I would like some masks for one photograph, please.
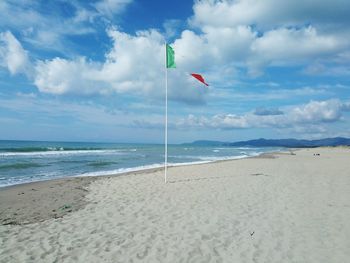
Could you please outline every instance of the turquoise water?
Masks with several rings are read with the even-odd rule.
[[[13,141],[0,141],[0,187],[28,182],[73,176],[87,176],[112,174],[138,170],[149,168],[162,166],[164,161],[164,146],[155,144],[123,144],[109,143],[55,142]],[[240,158],[257,155],[264,152],[280,150],[277,148],[227,147],[209,147],[199,146],[169,145],[168,152],[168,159],[169,165],[174,165],[209,162],[219,160]]]

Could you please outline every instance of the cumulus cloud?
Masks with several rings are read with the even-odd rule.
[[[177,61],[178,65],[185,68],[191,67],[200,70],[205,70],[209,71],[220,65],[225,68],[247,67],[250,75],[255,77],[261,75],[267,66],[283,66],[306,65],[316,59],[320,60],[329,58],[344,53],[350,46],[350,40],[345,36],[336,34],[319,32],[315,27],[310,25],[306,27],[296,28],[279,28],[260,33],[252,27],[248,25],[239,25],[230,27],[222,27],[204,26],[201,33],[196,33],[190,30],[183,31],[181,35],[174,43],[174,48],[178,54]]]
[[[231,129],[254,128],[289,128],[298,126],[299,127],[315,127],[315,125],[339,121],[342,119],[342,112],[350,110],[349,102],[342,102],[339,100],[333,99],[335,100],[319,101],[312,101],[309,103],[304,105],[286,108],[285,113],[278,110],[269,110],[263,109],[259,111],[251,112],[242,115],[228,114],[220,114],[209,117],[189,115],[187,118],[179,120],[176,127],[186,127],[216,129]]]
[[[164,59],[164,40],[161,34],[157,30],[140,31],[133,35],[127,34],[111,28],[108,32],[109,37],[113,40],[113,46],[105,56],[105,61],[98,63],[89,61],[85,58],[79,58],[72,60],[57,58],[51,60],[39,61],[36,66],[35,84],[41,92],[56,94],[108,94],[112,92],[123,93],[130,93],[148,96],[155,98],[163,96],[165,88],[164,77],[165,72]],[[174,100],[197,103],[201,101],[206,90],[199,91],[193,87],[199,86],[184,70],[169,70],[169,98]]]
[[[154,88],[154,83],[161,78],[162,70],[162,58],[161,54],[162,46],[162,37],[158,32],[154,30],[138,32],[135,36],[132,36],[113,29],[109,29],[108,34],[114,43],[111,49],[105,56],[105,61],[100,63],[95,63],[84,58],[79,58],[71,60],[58,58],[37,62],[35,82],[40,91],[48,93],[59,94],[79,93],[86,94],[98,93],[103,94],[113,91],[122,92],[130,92],[143,93],[150,91]]]
[[[346,0],[318,1],[316,5],[314,0],[294,1],[266,0],[262,1],[258,0],[242,0],[238,1],[228,0],[210,0],[206,1],[196,1],[193,8],[194,15],[191,19],[191,23],[199,27],[207,26],[224,27],[230,27],[240,25],[256,25],[262,29],[286,26],[304,25],[306,23],[334,23],[348,21],[348,15],[350,11],[350,6]]]
[[[342,112],[346,107],[347,104],[335,99],[334,100],[322,101],[313,101],[303,106],[294,108],[290,113],[290,116],[293,121],[297,123],[309,123],[330,122],[334,122],[339,120],[342,116]]]
[[[284,66],[307,65],[316,59],[327,61],[337,58],[343,62],[347,60],[341,55],[346,53],[350,46],[347,14],[350,10],[350,5],[344,0],[324,1],[315,5],[313,0],[307,0],[302,2],[270,0],[265,1],[251,0],[234,1],[224,0],[219,1],[211,0],[209,1],[196,1],[193,8],[194,14],[189,23],[198,28],[201,33],[186,32],[175,42],[183,53],[189,57],[192,63],[200,63],[204,55],[212,63],[225,63],[235,67],[247,67],[249,75],[254,77],[262,75],[266,66]],[[189,50],[187,55],[182,49]]]
[[[210,68],[219,65],[229,65],[233,62],[236,63],[243,60],[250,52],[249,48],[256,35],[249,26],[240,26],[235,28],[215,28],[209,27],[202,29],[205,31],[201,34],[196,34],[194,31],[188,30],[183,31],[180,38],[176,39],[173,45],[177,55],[177,61],[178,65],[185,68],[189,68],[201,70]]]
[[[35,68],[36,72],[34,83],[41,92],[55,94],[63,94],[67,93],[76,94],[80,94],[105,93],[107,89],[106,84],[102,82],[100,82],[94,77],[98,71],[99,66],[93,63],[87,62],[85,58],[80,58],[71,61],[59,58],[55,58],[51,60],[38,61]]]
[[[311,26],[300,29],[293,29],[282,28],[266,32],[262,37],[256,39],[251,46],[252,54],[248,60],[248,64],[253,71],[259,72],[259,68],[266,65],[285,66],[296,64],[303,64],[314,59],[321,59],[341,51],[349,45],[349,41],[337,37],[330,34],[326,35],[319,34],[315,28]]]
[[[169,91],[170,99],[195,103],[202,102],[207,90],[192,89],[197,85],[187,74],[191,72],[203,73],[213,85],[231,85],[237,77],[237,72],[248,72],[252,77],[262,74],[267,66],[306,66],[315,61],[326,61],[333,57],[335,63],[344,63],[349,56],[348,52],[350,45],[349,30],[343,30],[345,22],[340,19],[335,19],[339,30],[329,30],[330,26],[321,23],[320,15],[331,10],[339,12],[340,17],[350,6],[341,0],[323,2],[314,7],[312,0],[307,0],[302,2],[269,0],[265,1],[250,0],[232,1],[225,0],[219,1],[196,1],[193,8],[195,13],[189,22],[197,28],[186,29],[172,42],[176,55],[177,70],[169,70]],[[112,43],[111,48],[104,54],[105,60],[97,62],[85,57],[73,56],[60,57],[35,62],[34,82],[40,91],[55,94],[110,94],[111,92],[124,93],[130,92],[134,94],[156,97],[164,96],[164,38],[158,30],[152,29],[129,34],[112,28],[107,31]],[[84,22],[88,21],[93,22],[95,16],[112,16],[122,10],[132,0],[101,0],[94,3],[89,10],[78,7],[74,16],[63,22],[61,27],[56,26],[50,31],[48,26],[61,21],[54,20],[49,23],[45,30],[29,29],[25,39],[40,43],[55,42],[60,34],[83,34],[90,31]],[[35,11],[31,12],[36,25],[46,24],[49,19]],[[0,5],[0,10],[10,10],[8,0]],[[13,14],[24,8],[10,6]],[[306,14],[312,15],[306,24]],[[330,21],[334,14],[326,14]],[[29,11],[25,17],[29,22]],[[73,21],[74,27],[67,26]],[[310,13],[311,6],[314,12]],[[277,7],[280,12],[275,12]],[[343,69],[349,68],[343,65]]]
[[[28,55],[26,51],[25,51],[20,43],[12,33],[8,31],[0,33],[0,65],[8,69],[12,75],[19,73],[26,73],[28,69]]]

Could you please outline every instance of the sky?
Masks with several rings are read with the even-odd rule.
[[[54,1],[34,0],[0,0],[0,140],[33,140],[162,143],[164,139],[165,43],[171,44],[175,52],[176,69],[168,69],[169,111],[169,143],[178,143],[202,140],[236,141],[260,138],[286,138],[315,139],[340,136],[350,137],[350,21],[350,0],[284,0],[220,0],[197,1],[181,0],[175,1],[153,0],[58,0]],[[209,87],[202,85],[189,74],[198,73],[203,75]]]

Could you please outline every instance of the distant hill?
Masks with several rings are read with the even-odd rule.
[[[262,139],[264,138],[254,140],[231,142],[207,141],[208,140],[195,141],[189,145],[204,146],[231,146],[240,147],[244,146],[263,147],[291,147],[295,148],[300,147],[309,147],[332,146],[341,146],[345,145],[350,146],[350,138],[335,137],[337,138],[328,138],[316,140],[309,140],[287,139]]]
[[[226,146],[230,144],[230,142],[213,141],[207,140],[197,140],[199,141],[195,141],[191,143],[185,143],[181,145],[186,145],[203,146],[221,146],[226,145]]]

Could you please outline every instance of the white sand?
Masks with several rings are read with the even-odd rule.
[[[107,178],[93,182],[89,187],[90,191],[86,197],[90,203],[84,208],[58,219],[50,219],[44,222],[21,226],[0,226],[0,262],[168,262],[305,262],[346,263],[350,262],[350,148],[321,148],[296,151],[296,155],[280,154],[274,158],[255,158],[199,165],[169,168],[169,176],[171,183],[164,185],[162,172]],[[315,157],[313,153],[321,153]]]

